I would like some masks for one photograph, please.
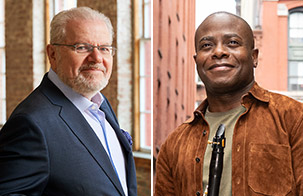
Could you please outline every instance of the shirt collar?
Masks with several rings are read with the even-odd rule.
[[[270,98],[269,91],[262,88],[257,84],[257,83],[256,81],[251,89],[251,90],[247,93],[251,95],[256,99],[262,102],[269,102]],[[245,95],[242,97],[247,96],[249,95]],[[243,101],[243,98],[242,99]]]
[[[88,99],[80,94],[76,92],[70,87],[61,81],[61,80],[55,72],[51,69],[50,69],[48,74],[48,78],[55,84],[70,101],[82,112],[83,112],[93,104],[95,104],[99,107],[98,108],[100,107],[104,100],[104,99],[103,95],[99,92],[95,93],[97,94],[93,96],[91,100]]]
[[[242,103],[245,103],[247,97],[250,98],[252,97],[259,101],[264,102],[269,102],[269,91],[262,88],[255,82],[253,86],[249,91],[247,94],[243,95],[242,99]],[[204,114],[208,106],[208,102],[206,98],[197,108],[193,113],[194,115],[184,122],[186,123],[190,123],[194,121],[195,119],[200,118],[204,118]]]

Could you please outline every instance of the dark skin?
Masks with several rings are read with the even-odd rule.
[[[254,70],[257,66],[258,50],[254,48],[254,40],[252,31],[247,23],[242,19],[232,14],[224,12],[218,12],[207,17],[201,24],[196,31],[195,40],[196,54],[194,58],[196,62],[198,74],[205,85],[210,112],[223,112],[228,111],[241,105],[241,97],[250,90],[254,83]]]

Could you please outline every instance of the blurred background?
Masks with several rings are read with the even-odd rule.
[[[118,118],[121,128],[127,131],[132,135],[134,143],[133,148],[136,163],[138,186],[138,195],[151,195],[151,0],[104,0],[100,1],[90,0],[0,0],[0,129],[16,105],[22,100],[39,84],[43,76],[49,69],[49,65],[45,50],[46,45],[49,43],[49,25],[51,20],[54,15],[63,10],[79,6],[87,6],[102,12],[111,19],[114,29],[115,35],[113,45],[118,49],[117,53],[114,57],[113,73],[108,86],[102,92],[109,100]]]
[[[195,53],[194,46],[194,36],[195,30],[202,21],[210,14],[216,11],[227,11],[239,15],[247,21],[253,30],[257,49],[259,47],[259,64],[255,71],[256,82],[263,87],[272,91],[287,95],[303,102],[303,0],[211,0],[178,0],[172,1],[154,0],[153,3],[153,163],[155,163],[160,146],[170,132],[192,115],[194,110],[205,98],[205,90],[204,85],[196,73],[196,66],[193,57]]]

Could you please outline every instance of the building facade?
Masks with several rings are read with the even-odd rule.
[[[195,63],[193,58],[194,52],[195,13],[195,0],[180,0],[172,1],[154,0],[153,3],[153,130],[154,158],[156,158],[159,149],[162,143],[170,132],[192,115],[195,105]]]
[[[303,1],[291,0],[259,0],[255,1],[251,0],[241,0],[241,16],[248,21],[254,31],[256,41],[256,45],[259,49],[259,63],[255,73],[257,82],[262,86],[270,90],[285,94],[303,102]]]

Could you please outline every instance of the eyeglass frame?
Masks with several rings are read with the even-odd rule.
[[[77,48],[77,45],[82,45],[80,44],[88,45],[92,47],[92,50],[91,50],[87,52],[92,52],[94,48],[97,48],[99,52],[101,47],[105,48],[103,47],[110,48],[111,54],[109,55],[114,56],[116,51],[117,51],[117,48],[114,47],[110,45],[100,45],[98,46],[92,45],[88,43],[77,43],[73,45],[68,44],[64,44],[54,43],[50,45],[58,46],[62,46],[73,47],[75,52],[78,53],[87,53],[85,52],[78,52],[76,48]]]

